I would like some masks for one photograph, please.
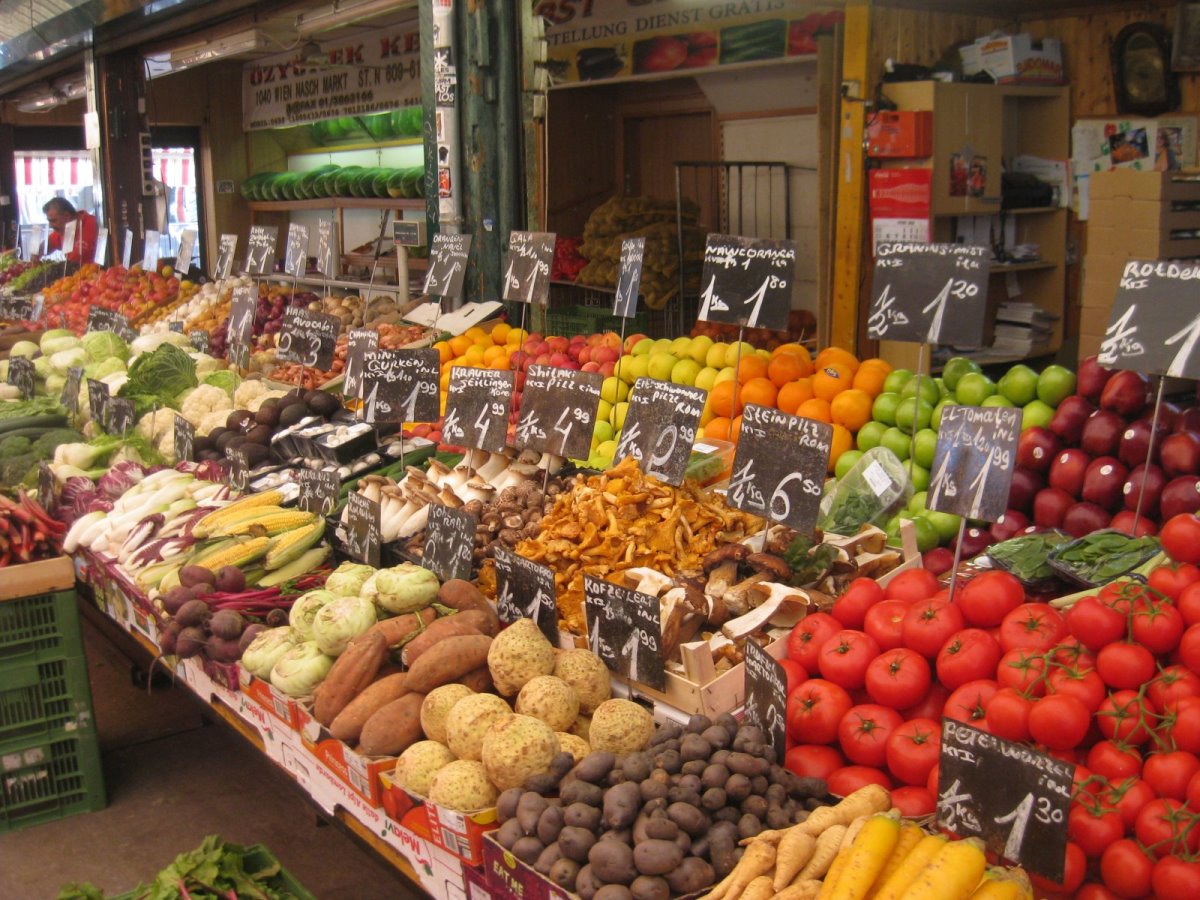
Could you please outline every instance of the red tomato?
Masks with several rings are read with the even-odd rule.
[[[793,628],[788,639],[788,657],[799,663],[810,673],[818,670],[817,662],[821,645],[841,629],[841,624],[828,613],[813,613],[800,620]]]
[[[1074,666],[1082,669],[1095,668],[1095,656],[1088,648],[1074,638],[1068,638],[1053,649],[1051,658],[1053,662],[1066,666]]]
[[[934,796],[924,787],[910,785],[894,789],[891,793],[891,800],[892,806],[900,811],[901,815],[908,817],[919,817],[933,814],[936,804]]]
[[[991,635],[979,628],[968,628],[957,632],[949,638],[938,653],[936,667],[939,680],[952,690],[970,681],[994,677],[1001,654],[1000,646]]]
[[[885,598],[889,600],[900,600],[910,604],[930,597],[940,589],[936,576],[928,570],[919,567],[902,572],[893,577],[885,590]]]
[[[939,796],[938,783],[940,775],[940,764],[936,763],[931,769],[926,783],[926,787],[935,797]]]
[[[1041,652],[1047,651],[1066,635],[1066,626],[1062,615],[1045,603],[1024,603],[1005,616],[1000,627],[1000,642],[1003,650],[1026,649]]]
[[[941,718],[942,712],[951,692],[935,679],[925,697],[917,704],[903,711],[904,719],[925,718],[937,720]]]
[[[886,600],[873,606],[866,615],[864,629],[884,651],[904,646],[903,631],[903,621],[910,607],[906,603],[896,600]]]
[[[1195,564],[1200,562],[1200,521],[1193,513],[1180,513],[1164,523],[1158,536],[1166,553],[1175,561]]]
[[[1031,881],[1040,891],[1054,895],[1072,895],[1080,887],[1086,874],[1087,860],[1085,853],[1075,843],[1067,841],[1063,878],[1061,882],[1054,882],[1032,872],[1029,873]],[[1035,891],[1035,896],[1043,895]]]
[[[1127,832],[1133,829],[1138,815],[1145,805],[1156,798],[1154,791],[1145,781],[1139,778],[1131,778],[1112,785],[1101,795],[1102,801],[1106,806],[1116,809],[1121,815]]]
[[[798,744],[828,744],[836,740],[840,721],[853,704],[848,693],[838,685],[823,679],[809,679],[787,698],[787,735]]]
[[[1163,668],[1159,675],[1151,681],[1146,694],[1158,710],[1165,711],[1172,707],[1185,697],[1200,697],[1200,677],[1183,665],[1173,665]]]
[[[978,575],[958,591],[955,603],[961,608],[966,624],[978,627],[987,627],[999,625],[1007,614],[1024,602],[1025,594],[1020,582],[1011,574],[998,570],[991,570]]]
[[[1072,797],[1076,797],[1083,791],[1098,796],[1108,784],[1107,780],[1098,775],[1094,775],[1086,765],[1081,763],[1076,764],[1073,778]],[[1065,751],[1054,751],[1059,754]]]
[[[1194,673],[1200,675],[1200,624],[1190,626],[1183,634],[1178,647],[1179,661]]]
[[[1187,587],[1194,583],[1200,582],[1200,568],[1189,563],[1174,563],[1161,565],[1152,570],[1147,579],[1149,586],[1178,603]]]
[[[786,685],[786,691],[789,696],[797,687],[808,679],[808,673],[799,663],[789,658],[778,660],[785,672],[787,680]]]
[[[1132,617],[1132,640],[1141,645],[1154,654],[1168,654],[1177,647],[1184,632],[1185,624],[1179,611],[1168,601],[1136,603]]]
[[[835,796],[844,797],[868,784],[878,784],[891,790],[892,784],[886,773],[876,768],[855,765],[844,767],[830,774],[826,779],[829,792]]]
[[[1090,712],[1094,712],[1106,696],[1106,688],[1103,680],[1095,669],[1079,669],[1075,667],[1053,667],[1047,680],[1049,693],[1072,695],[1080,700]]]
[[[1102,740],[1093,745],[1087,756],[1087,765],[1093,772],[1106,778],[1114,784],[1139,775],[1142,768],[1142,755],[1136,748],[1120,745],[1108,740]]]
[[[1109,695],[1101,704],[1096,713],[1097,724],[1104,737],[1137,745],[1145,744],[1150,738],[1150,727],[1154,724],[1153,710],[1136,692],[1129,690],[1120,690]]]
[[[853,690],[863,687],[867,666],[879,653],[879,647],[870,636],[860,631],[847,629],[837,632],[822,645],[818,659],[818,667],[822,676],[848,690]]]
[[[826,778],[835,770],[845,765],[845,759],[837,749],[829,746],[810,744],[800,744],[788,750],[785,756],[785,768],[802,777]]]
[[[1069,632],[1089,649],[1095,653],[1108,644],[1121,640],[1126,636],[1127,630],[1125,615],[1102,603],[1094,596],[1085,596],[1076,602],[1066,614],[1065,619]]]
[[[927,785],[930,770],[937,765],[940,751],[940,725],[938,721],[928,718],[906,720],[889,735],[886,750],[887,769],[897,780],[910,785]]]
[[[1184,860],[1174,856],[1168,856],[1155,864],[1152,877],[1153,895],[1157,900],[1193,900],[1200,891],[1200,864]]]
[[[1176,845],[1180,844],[1193,851],[1200,842],[1200,836],[1193,827],[1184,839],[1185,830],[1193,814],[1176,800],[1159,798],[1151,801],[1145,805],[1139,813],[1135,823],[1135,832],[1139,842],[1148,847],[1154,844],[1153,852],[1160,858],[1174,852]]]
[[[1100,601],[1123,614],[1127,614],[1131,612],[1135,603],[1139,600],[1154,597],[1149,588],[1136,582],[1118,580],[1110,583],[1101,588],[1097,596]]]
[[[1191,809],[1196,810],[1200,809],[1200,774],[1195,774],[1188,783],[1186,794],[1186,800],[1187,804]]]
[[[1090,713],[1081,701],[1069,695],[1055,694],[1038,699],[1034,704],[1029,717],[1030,736],[1036,741],[1052,749],[1066,750],[1077,746],[1086,734],[1090,723]]]
[[[985,728],[986,712],[987,705],[998,690],[996,682],[988,679],[979,679],[962,685],[953,691],[947,701],[943,711],[945,717],[957,720],[981,729]]]
[[[962,629],[964,623],[961,611],[956,605],[927,602],[914,604],[906,615],[902,625],[904,644],[929,659],[934,659],[941,648],[950,637]]]
[[[1111,644],[1101,649],[1097,655],[1097,671],[1105,683],[1110,687],[1120,689],[1136,689],[1153,677],[1155,672],[1155,662],[1153,654],[1144,647],[1132,642],[1124,641]]]
[[[847,712],[839,725],[838,734],[840,747],[848,759],[860,765],[882,768],[886,761],[887,738],[903,721],[896,710],[876,704],[862,704],[853,707]]]
[[[1187,626],[1191,626],[1200,622],[1200,581],[1186,586],[1177,602],[1177,606]]]
[[[1154,864],[1140,846],[1133,839],[1123,838],[1106,847],[1101,854],[1100,871],[1105,884],[1116,896],[1126,898],[1136,898],[1148,895],[1151,890],[1151,880]]]
[[[1184,750],[1194,753],[1200,753],[1200,698],[1184,698],[1176,703],[1175,708],[1167,711],[1166,716],[1159,730],[1160,737],[1169,745],[1177,749]]]
[[[1178,751],[1151,754],[1147,759],[1143,768],[1143,778],[1155,791],[1161,797],[1183,801],[1187,799],[1188,786],[1192,778],[1200,769],[1200,762],[1194,753]]]
[[[1047,685],[1043,676],[1046,666],[1045,659],[1042,655],[1023,649],[1015,649],[1003,654],[997,667],[996,679],[1002,687],[1010,687],[1034,697],[1044,695]]]
[[[1123,837],[1125,830],[1121,816],[1115,811],[1107,811],[1078,804],[1073,804],[1068,815],[1068,838],[1077,843],[1087,856],[1099,857],[1109,845]]]
[[[1014,741],[1027,741],[1029,737],[1028,721],[1032,706],[1032,701],[1010,686],[998,690],[988,703],[986,709],[986,718],[988,730],[999,737]]]
[[[868,612],[876,604],[884,600],[884,591],[873,578],[860,577],[851,582],[841,596],[836,599],[831,610],[832,616],[840,622],[843,628],[852,629],[862,629]]]
[[[1075,900],[1119,900],[1119,896],[1107,888],[1102,885],[1094,883],[1088,883],[1080,887],[1073,896]]]
[[[905,647],[882,652],[868,666],[865,676],[865,687],[873,701],[896,710],[904,709],[917,703],[928,693],[931,681],[930,666],[923,656]]]

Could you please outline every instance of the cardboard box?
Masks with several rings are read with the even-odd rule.
[[[1165,172],[1125,169],[1118,168],[1090,174],[1089,187],[1090,202],[1111,197],[1145,200],[1184,202],[1200,202],[1200,170],[1185,170]]]
[[[1109,255],[1129,259],[1159,260],[1200,256],[1200,238],[1173,237],[1171,232],[1142,228],[1096,226],[1089,223],[1087,238],[1087,246],[1089,254]]]
[[[483,869],[470,866],[465,866],[464,871],[467,900],[490,900],[491,896],[490,886]]]
[[[905,158],[928,157],[932,152],[932,110],[881,110],[869,120],[866,137],[868,156],[875,158]]]
[[[497,827],[495,807],[469,813],[448,809],[404,789],[391,780],[390,770],[380,775],[383,791],[382,804],[388,816],[433,844],[446,850],[471,866],[480,866],[483,861],[483,835]]]
[[[265,709],[268,713],[294,731],[299,731],[298,705],[295,700],[282,693],[268,682],[251,674],[244,667],[239,666],[239,682],[241,691]]]
[[[1036,42],[1027,32],[1014,35],[997,35],[979,39],[975,43],[978,48],[978,66],[998,83],[1058,85],[1065,82],[1061,45],[1058,40],[1047,38]]]
[[[1162,232],[1183,231],[1200,231],[1200,209],[1173,210],[1174,202],[1149,199],[1136,199],[1108,196],[1091,199],[1088,222],[1090,227],[1103,227],[1148,229]]]
[[[323,765],[371,806],[377,807],[382,805],[383,787],[379,776],[394,769],[396,757],[369,757],[356,752],[346,744],[330,735],[327,729],[314,719],[310,708],[299,702],[294,705],[296,713],[296,726],[305,747]]]

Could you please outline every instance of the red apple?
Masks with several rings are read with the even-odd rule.
[[[1052,487],[1041,490],[1035,498],[1033,507],[1034,511],[1034,523],[1040,528],[1056,528],[1060,527],[1068,509],[1074,504],[1074,498],[1064,490]]]
[[[1047,428],[1035,425],[1021,432],[1017,448],[1017,464],[1038,473],[1047,471],[1054,457],[1062,447],[1059,438]]]
[[[1091,461],[1091,457],[1083,450],[1076,448],[1071,448],[1061,452],[1054,460],[1050,468],[1048,481],[1050,486],[1065,491],[1073,497],[1079,497],[1088,465]]]
[[[1196,406],[1183,411],[1178,417],[1176,421],[1174,430],[1179,431],[1191,431],[1200,432],[1200,406]]]
[[[1034,497],[1045,485],[1044,476],[1040,473],[1032,471],[1021,466],[1017,466],[1014,470],[1007,504],[1010,508],[1024,512],[1028,512],[1032,507]]]
[[[1067,445],[1074,446],[1078,444],[1085,424],[1089,416],[1095,411],[1095,407],[1086,399],[1079,395],[1073,395],[1064,399],[1057,408],[1047,428],[1055,434]]]
[[[1158,429],[1158,439],[1177,430],[1186,430],[1177,428],[1181,413],[1177,405],[1169,401],[1164,401],[1159,410],[1157,429]],[[1143,414],[1141,418],[1149,423],[1153,421],[1154,415],[1154,409],[1152,405]],[[1194,428],[1193,431],[1200,431],[1200,428]]]
[[[1078,538],[1107,527],[1111,520],[1111,515],[1104,509],[1092,503],[1085,502],[1076,504],[1067,511],[1062,523],[1062,530],[1073,537]]]
[[[1137,537],[1157,534],[1157,527],[1153,521],[1143,515],[1138,517],[1133,510],[1122,510],[1116,514],[1110,522],[1109,527]]]
[[[1183,431],[1171,435],[1163,441],[1161,453],[1161,463],[1165,474],[1169,477],[1184,475],[1194,475],[1200,473],[1200,435],[1190,431]]]
[[[1140,414],[1150,400],[1150,380],[1145,374],[1128,370],[1121,370],[1113,374],[1104,386],[1100,401],[1101,408],[1112,411],[1124,416],[1134,416]]]
[[[1196,475],[1177,477],[1166,485],[1162,492],[1160,503],[1162,516],[1164,521],[1180,513],[1193,513],[1200,509],[1200,479]]]
[[[1116,454],[1123,434],[1126,429],[1124,420],[1117,413],[1102,409],[1091,415],[1084,425],[1079,446],[1091,456],[1106,456]]]
[[[962,543],[961,558],[965,560],[973,557],[984,551],[994,541],[988,531],[975,527],[968,527],[962,533]],[[954,543],[958,544],[958,537],[956,536]]]
[[[1121,435],[1117,456],[1124,464],[1131,467],[1147,463],[1147,454],[1150,448],[1151,423],[1144,419],[1139,419],[1129,424]],[[1159,455],[1159,447],[1157,443],[1154,448],[1154,457],[1151,462],[1156,461]]]
[[[1155,516],[1158,512],[1162,490],[1166,486],[1167,480],[1163,472],[1158,466],[1152,464],[1148,466],[1137,466],[1128,475],[1122,489],[1124,507],[1128,510],[1135,510],[1138,505],[1138,493],[1144,489],[1145,494],[1141,502],[1141,512],[1148,516]]]
[[[1120,507],[1123,495],[1122,488],[1129,473],[1127,468],[1115,457],[1103,456],[1093,460],[1087,467],[1081,492],[1082,499],[1095,504],[1107,510]]]
[[[954,554],[948,547],[936,547],[923,554],[922,563],[924,567],[935,575],[940,575],[950,570],[953,566]]]
[[[1114,372],[1099,365],[1097,356],[1090,356],[1080,364],[1077,374],[1077,390],[1080,395],[1093,403],[1098,403],[1106,383]]]
[[[1016,509],[1008,509],[989,529],[992,538],[998,542],[1003,541],[1015,536],[1030,525],[1030,521],[1024,513]]]

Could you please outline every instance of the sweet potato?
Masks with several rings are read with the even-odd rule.
[[[451,579],[443,584],[439,590],[437,603],[461,611],[473,609],[489,614],[494,624],[485,632],[494,636],[499,630],[499,622],[495,607],[471,582],[460,579]]]
[[[404,663],[411,667],[422,654],[433,647],[440,641],[450,637],[477,634],[486,634],[490,624],[487,614],[479,610],[471,609],[437,619],[426,628],[424,632],[405,645],[402,655]]]
[[[329,728],[331,735],[336,739],[352,743],[358,740],[366,722],[374,713],[385,705],[402,697],[406,691],[405,682],[408,674],[401,672],[377,680],[356,696],[333,720]]]
[[[328,726],[349,703],[374,680],[388,653],[388,645],[382,633],[364,633],[360,638],[353,640],[337,659],[316,691],[314,697],[314,716],[321,724]]]
[[[421,655],[409,670],[407,684],[409,690],[424,694],[436,687],[452,682],[487,663],[487,658],[492,639],[485,635],[476,634],[446,638]]]
[[[403,615],[380,620],[364,634],[380,633],[385,638],[388,647],[400,646],[415,638],[435,619],[437,614],[435,609],[428,608],[416,613]]]
[[[379,708],[368,718],[363,726],[359,741],[360,751],[369,756],[395,756],[421,738],[420,709],[424,693],[408,693],[403,696]]]
[[[486,664],[470,672],[458,679],[458,681],[477,693],[481,693],[490,692],[494,686],[490,671]]]

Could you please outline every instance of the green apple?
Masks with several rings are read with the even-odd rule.
[[[632,349],[631,353],[636,356],[642,356],[650,354],[655,343],[654,339],[647,337],[637,342]]]
[[[901,545],[900,530],[901,517],[898,515],[890,518],[885,525],[884,530],[887,537],[886,543],[890,546],[898,547]]]
[[[889,426],[896,424],[896,411],[901,399],[899,393],[885,391],[877,396],[873,402],[872,409],[872,418],[876,421]]]
[[[603,380],[601,390],[601,400],[613,404],[624,400],[628,397],[630,390],[629,385],[613,376],[608,376]]]
[[[923,493],[928,489],[930,481],[930,470],[914,463],[910,467],[909,475],[915,490]]]
[[[987,376],[977,372],[968,372],[959,380],[955,389],[955,398],[958,403],[969,406],[981,406],[984,400],[996,393],[997,387]]]
[[[936,511],[925,511],[924,518],[932,524],[937,532],[939,539],[939,543],[948,544],[956,537],[961,523],[961,518],[955,514]]]
[[[1048,425],[1055,413],[1054,407],[1038,398],[1023,406],[1021,425],[1022,430],[1037,426],[1044,427]]]
[[[882,436],[887,429],[887,425],[878,421],[870,421],[863,426],[857,434],[856,439],[857,448],[862,451],[866,451],[879,446]]]
[[[914,443],[913,458],[916,463],[927,469],[932,467],[937,445],[937,432],[929,428],[923,428],[918,431],[914,437]]]
[[[956,406],[960,404],[951,398],[946,398],[936,405],[931,416],[930,427],[936,431],[940,428],[943,410],[949,406]]]
[[[726,381],[730,381],[736,379],[736,370],[731,366],[726,366],[721,368],[716,376],[714,384],[719,384]]]
[[[908,382],[914,376],[911,370],[901,368],[894,370],[888,374],[884,381],[883,390],[885,392],[899,393]]]
[[[997,384],[998,393],[1007,398],[1016,406],[1025,406],[1037,397],[1038,374],[1027,365],[1018,364],[1011,367],[1000,379]]]
[[[1062,365],[1053,364],[1045,368],[1038,378],[1037,387],[1037,398],[1052,407],[1057,407],[1067,397],[1075,392],[1076,384],[1076,374]]]
[[[997,393],[984,399],[980,406],[985,407],[998,407],[1015,408],[1015,404],[1002,394]]]
[[[690,358],[685,358],[679,360],[673,367],[670,373],[670,379],[674,384],[693,386],[697,376],[702,369],[699,363]]]
[[[892,452],[901,461],[908,460],[910,452],[910,436],[893,425],[885,431],[880,440],[880,446]]]
[[[647,376],[649,367],[650,355],[639,355],[622,357],[619,362],[619,376],[622,381],[632,386],[638,378]],[[613,374],[618,374],[616,368]]]
[[[846,476],[853,467],[863,457],[863,452],[859,450],[849,450],[844,452],[839,457],[835,465],[835,477],[840,480]]]
[[[925,514],[915,516],[912,520],[915,530],[917,545],[920,552],[924,553],[938,546],[940,540],[938,531],[928,519]]]
[[[611,423],[617,431],[621,430],[624,424],[628,409],[630,403],[622,401],[615,404],[612,415]]]
[[[909,434],[929,426],[932,414],[932,404],[918,400],[915,396],[901,401],[896,409],[895,418],[897,427]]]
[[[906,382],[900,392],[901,398],[910,398],[916,395],[919,386],[921,399],[932,406],[940,400],[941,396],[936,383],[928,376],[915,377]]]
[[[691,345],[688,351],[688,355],[696,362],[703,366],[707,364],[707,356],[709,351],[714,344],[711,338],[706,335],[701,335],[691,339]]]
[[[662,381],[669,381],[674,367],[679,361],[677,357],[670,353],[664,352],[654,352],[650,357],[647,374],[651,378]]]
[[[926,506],[927,494],[926,490],[922,490],[914,493],[907,503],[905,509],[913,515],[920,514],[924,514],[927,510]]]
[[[725,366],[736,366],[739,358],[749,356],[755,353],[755,348],[750,344],[746,342],[739,343],[735,341],[727,346],[725,356]]]
[[[597,419],[611,422],[613,405],[602,399],[598,401],[597,412]]]
[[[946,386],[951,391],[956,391],[958,383],[964,375],[971,373],[980,374],[982,369],[972,360],[962,357],[951,357],[943,368],[942,376]]]
[[[607,420],[598,417],[594,429],[592,439],[594,446],[603,443],[612,439],[614,435],[614,430],[611,424]]]

